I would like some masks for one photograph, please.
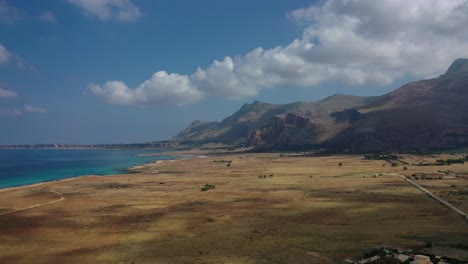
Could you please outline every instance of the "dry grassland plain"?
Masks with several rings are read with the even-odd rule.
[[[393,167],[383,160],[364,160],[358,155],[325,156],[321,157],[293,155],[282,156],[278,153],[254,154],[247,153],[235,154],[224,153],[212,156],[149,164],[136,168],[133,174],[106,176],[89,176],[30,186],[0,190],[0,263],[295,263],[342,263],[345,259],[358,257],[377,246],[411,249],[420,249],[429,241],[434,245],[429,251],[468,260],[468,252],[462,248],[468,246],[468,222],[397,176],[385,173],[411,174],[417,172],[433,172],[439,170],[452,170],[462,176],[437,180],[421,180],[417,182],[467,212],[468,204],[463,191],[468,189],[468,177],[463,177],[468,171],[468,164],[456,164],[449,166],[421,167],[410,164],[436,159],[430,156],[403,156],[408,165]],[[214,189],[203,191],[199,189],[206,184],[215,185]]]

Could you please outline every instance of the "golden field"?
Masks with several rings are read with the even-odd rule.
[[[420,167],[411,164],[436,159],[430,156],[403,155],[404,160],[410,164],[395,167],[382,160],[363,160],[361,155],[309,156],[273,153],[258,154],[244,153],[221,153],[210,156],[155,163],[135,168],[135,173],[109,176],[89,176],[23,187],[0,190],[0,263],[298,263],[342,263],[346,259],[353,259],[378,246],[409,249],[420,249],[429,241],[433,244],[432,252],[468,260],[468,251],[452,245],[468,245],[468,222],[397,176],[386,173],[411,174],[417,172],[433,172],[439,170],[451,170],[462,175],[468,172],[468,164],[455,164],[450,166]],[[418,182],[464,211],[468,212],[468,200],[457,191],[468,190],[468,177],[447,177],[441,180],[422,180]],[[215,185],[215,189],[200,191],[205,184]]]

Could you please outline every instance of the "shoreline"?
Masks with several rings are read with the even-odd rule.
[[[78,179],[87,178],[95,178],[108,176],[127,175],[125,174],[111,174],[107,175],[83,175],[67,178],[60,179],[49,181],[45,181],[31,184],[23,185],[8,187],[0,188],[0,193],[10,191],[19,190],[28,188],[41,186],[43,185],[56,183],[65,182]]]
[[[154,155],[149,155],[143,154],[137,155],[150,156],[168,156],[181,157],[176,159],[158,160],[148,162],[138,165],[131,166],[123,169],[119,169],[123,172],[122,173],[101,175],[93,174],[74,176],[66,178],[53,180],[15,186],[5,187],[0,187],[0,193],[36,187],[49,184],[55,184],[75,180],[80,180],[86,178],[97,178],[101,177],[122,176],[126,176],[137,173],[142,169],[152,164],[158,164],[169,161],[174,162],[180,160],[203,158],[209,157],[205,155],[185,155],[182,153],[164,153],[164,155],[159,153],[154,153]],[[181,158],[185,156],[187,158]]]

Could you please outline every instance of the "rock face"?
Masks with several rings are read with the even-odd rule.
[[[283,117],[276,116],[269,120],[260,130],[253,133],[249,139],[249,145],[254,146],[258,146],[260,145],[264,148],[272,149],[273,148],[280,148],[278,149],[293,147],[301,147],[314,144],[314,134],[317,126],[308,118],[293,113],[289,113]]]
[[[284,116],[276,116],[266,123],[258,130],[252,134],[249,140],[249,146],[254,146],[258,150],[300,150],[313,148],[331,140],[358,120],[362,116],[356,109],[347,109],[341,111],[309,117],[299,115],[293,113],[289,113]]]
[[[184,142],[220,142],[230,144],[246,144],[258,150],[325,148],[332,151],[352,151],[356,152],[412,150],[417,149],[441,149],[461,147],[468,147],[468,59],[456,59],[444,75],[437,78],[409,83],[387,94],[376,97],[362,97],[343,95],[335,95],[316,102],[299,102],[282,105],[269,104],[256,101],[251,104],[244,104],[241,109],[221,122],[212,122],[194,123],[177,136],[178,140]]]
[[[236,112],[232,115],[219,122],[202,122],[198,121],[193,123],[177,135],[176,140],[185,143],[202,143],[219,142],[227,144],[246,144],[250,142],[250,138],[255,134],[257,130],[270,123],[270,120],[278,118],[282,119],[289,114],[294,114],[301,117],[305,117],[310,119],[317,123],[329,125],[334,123],[334,119],[330,115],[331,113],[353,107],[362,105],[366,97],[342,95],[335,95],[317,102],[298,102],[279,105],[266,103],[255,101],[251,104],[245,104]]]

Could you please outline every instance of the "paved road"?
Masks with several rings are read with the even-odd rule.
[[[455,207],[448,202],[439,197],[420,185],[412,180],[403,175],[398,174],[394,174],[392,175],[397,175],[399,176],[406,181],[410,183],[417,188],[423,192],[429,195],[429,196],[442,204],[463,217],[468,220],[468,214]]]

